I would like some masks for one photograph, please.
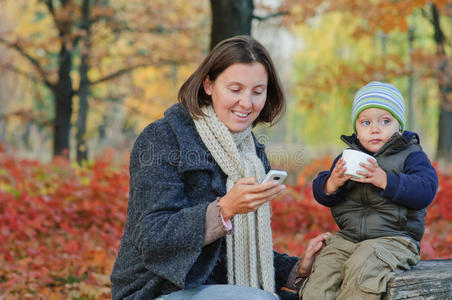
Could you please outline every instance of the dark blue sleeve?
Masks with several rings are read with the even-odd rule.
[[[393,202],[404,206],[410,209],[419,210],[427,207],[434,199],[438,186],[438,177],[436,171],[430,162],[426,154],[422,151],[418,151],[410,154],[406,159],[403,173],[391,174],[393,173],[387,173],[387,184],[386,188],[381,194],[384,198],[392,199]]]
[[[338,160],[341,158],[342,154],[340,154],[334,161],[329,171],[324,171],[320,172],[313,182],[313,193],[315,198],[317,202],[328,207],[331,207],[336,204],[341,200],[345,190],[344,186],[340,187],[335,193],[331,194],[325,194],[324,187],[328,179]]]
[[[280,253],[273,251],[274,253],[274,262],[275,276],[276,290],[280,290],[287,282],[290,273],[295,264],[298,262],[299,258]]]

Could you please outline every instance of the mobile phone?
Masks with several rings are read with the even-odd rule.
[[[273,169],[269,171],[266,176],[261,183],[264,183],[269,181],[274,180],[278,181],[280,185],[283,182],[287,176],[287,172],[283,170],[279,170]]]

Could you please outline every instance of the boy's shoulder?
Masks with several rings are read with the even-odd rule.
[[[419,163],[423,164],[428,162],[429,165],[431,165],[430,160],[427,154],[423,150],[420,144],[420,140],[419,135],[415,132],[408,131],[404,131],[402,135],[407,141],[409,141],[412,146],[412,149],[410,155],[410,159],[405,162],[406,163],[410,165],[415,164],[419,164]]]
[[[426,157],[426,153],[423,150],[421,145],[419,136],[416,132],[408,131],[404,131],[402,134],[402,138],[404,142],[406,148],[411,148],[411,153],[415,152],[419,152],[424,154]]]
[[[420,139],[418,133],[412,131],[408,131],[406,130],[402,133],[402,137],[406,139],[406,140],[416,144],[420,144]]]
[[[424,153],[421,145],[419,136],[416,132],[408,131],[404,131],[400,137],[394,145],[394,150],[396,150],[396,152],[401,151],[406,151],[410,154],[417,152],[419,152]]]

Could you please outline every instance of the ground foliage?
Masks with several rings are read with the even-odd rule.
[[[112,155],[107,154],[81,167],[74,165],[63,159],[55,159],[47,164],[32,160],[21,159],[0,149],[0,299],[111,299],[109,276],[119,245],[126,217],[129,178],[126,164],[112,164]],[[295,255],[303,254],[306,240],[323,231],[337,231],[328,208],[318,205],[312,197],[311,180],[319,171],[326,169],[331,163],[331,157],[310,162],[298,175],[297,184],[290,185],[280,198],[272,202],[274,239],[276,249]],[[422,245],[422,258],[447,258],[452,256],[452,176],[445,171],[440,174],[440,187],[437,197],[429,209],[425,236]]]
[[[18,159],[11,155],[0,153],[0,246],[0,294],[7,299],[110,299],[109,276],[118,247],[126,216],[128,189],[128,174],[126,166],[112,166],[108,155],[82,167],[71,165],[67,160],[56,159],[46,165],[35,161]]]

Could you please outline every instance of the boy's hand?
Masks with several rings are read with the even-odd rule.
[[[345,162],[342,157],[337,161],[337,162],[332,172],[325,185],[324,189],[326,193],[331,194],[335,192],[340,187],[348,180],[352,178],[352,176],[350,175],[346,175],[344,174],[346,170],[345,163]]]
[[[378,166],[377,162],[370,159],[368,159],[369,164],[360,163],[360,166],[364,167],[367,171],[357,171],[357,174],[365,176],[367,178],[362,179],[358,179],[357,181],[363,183],[370,183],[377,187],[378,187],[384,190],[386,188],[387,182],[387,176],[385,171]]]

